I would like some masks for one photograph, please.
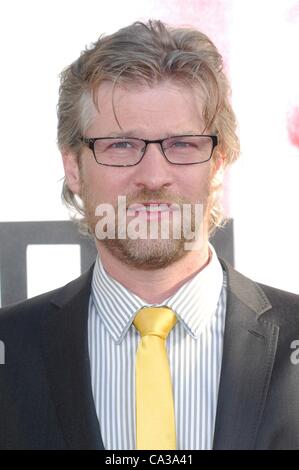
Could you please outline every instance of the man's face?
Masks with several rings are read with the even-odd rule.
[[[162,154],[159,144],[150,144],[142,160],[138,165],[130,167],[110,167],[97,164],[90,149],[86,148],[82,151],[80,171],[74,157],[70,154],[64,155],[64,159],[67,183],[70,189],[81,196],[84,201],[89,225],[94,232],[98,219],[95,215],[95,209],[99,204],[108,203],[113,205],[117,214],[118,196],[126,196],[127,207],[134,204],[180,204],[203,204],[206,217],[208,217],[208,198],[212,172],[211,161],[202,164],[188,165],[171,165]],[[173,136],[203,133],[204,127],[202,116],[202,98],[191,88],[168,81],[151,87],[147,86],[139,87],[132,85],[126,88],[118,86],[113,90],[113,86],[109,81],[100,85],[98,92],[99,112],[95,110],[92,124],[84,137],[118,137],[122,136],[153,140]],[[100,250],[103,245],[111,254],[129,265],[145,269],[153,269],[167,266],[186,255],[185,243],[187,239],[181,236],[178,240],[171,236],[164,240],[160,235],[157,239],[132,239],[128,236],[124,239],[117,239],[118,230],[116,226],[116,239],[96,240]],[[127,225],[132,219],[133,215],[143,222],[161,226],[163,218],[167,217],[170,222],[170,236],[176,224],[182,224],[183,220],[175,219],[172,210],[157,213],[139,210],[127,213]],[[194,216],[189,229],[194,230]],[[207,222],[203,232],[207,234]]]

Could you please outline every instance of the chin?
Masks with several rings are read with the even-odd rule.
[[[101,242],[111,254],[122,262],[132,267],[133,267],[145,270],[153,270],[167,267],[183,258],[187,253],[184,248],[184,240],[141,240],[143,239],[131,240],[106,239],[101,241]]]

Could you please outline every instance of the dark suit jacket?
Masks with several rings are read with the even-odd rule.
[[[92,395],[87,334],[88,307],[92,269],[79,278],[64,287],[18,304],[0,310],[0,338],[5,344],[5,364],[0,366],[0,449],[104,449]],[[222,364],[213,449],[299,449],[299,366],[291,362],[291,343],[299,337],[299,297],[270,287],[258,285],[237,272],[223,261],[228,277],[228,299]]]

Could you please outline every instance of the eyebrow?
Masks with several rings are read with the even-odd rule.
[[[131,137],[140,138],[142,137],[137,137],[140,133],[140,131],[132,129],[124,132],[111,132],[107,135],[118,138],[125,137]],[[169,133],[164,134],[164,138],[173,137],[171,136],[190,135],[195,135],[200,131],[188,130],[186,131],[180,131]]]

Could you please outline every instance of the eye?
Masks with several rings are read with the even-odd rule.
[[[111,143],[110,148],[117,149],[129,149],[133,147],[132,142],[126,141],[115,141]]]
[[[172,146],[180,148],[184,148],[189,146],[192,145],[190,142],[184,141],[174,141],[172,144]]]
[[[188,151],[193,149],[196,147],[196,143],[192,139],[178,138],[179,139],[174,139],[169,141],[166,146],[166,149],[168,149],[171,151],[177,151],[175,150],[182,151]]]

